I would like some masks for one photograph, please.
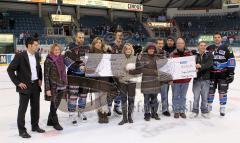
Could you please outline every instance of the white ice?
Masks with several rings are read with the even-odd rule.
[[[240,138],[240,73],[239,62],[236,70],[234,82],[230,86],[226,113],[226,117],[219,117],[219,104],[218,95],[215,96],[214,109],[210,116],[210,119],[206,119],[199,117],[196,119],[174,119],[173,116],[169,117],[164,117],[161,115],[161,121],[152,120],[149,122],[144,121],[142,109],[138,112],[137,108],[134,114],[134,123],[121,126],[117,125],[121,121],[121,117],[114,115],[110,118],[110,124],[97,124],[97,115],[95,111],[86,113],[88,117],[88,122],[79,122],[78,126],[74,126],[69,122],[68,113],[58,112],[60,122],[64,129],[63,131],[55,131],[53,128],[46,125],[49,109],[49,102],[44,101],[43,94],[41,94],[41,99],[40,126],[47,131],[43,134],[33,133],[31,129],[29,106],[26,115],[26,126],[32,138],[30,139],[23,139],[18,136],[17,124],[16,124],[19,96],[15,91],[15,87],[10,80],[6,72],[6,67],[1,67],[0,70],[0,128],[0,142],[3,143],[48,143],[92,143],[96,142],[109,143],[107,142],[116,143],[120,142],[137,143],[181,143],[183,142],[188,143],[192,142],[197,143],[208,143],[213,142],[224,143],[228,142],[233,143],[238,143]],[[192,86],[189,86],[189,88],[187,96],[189,105],[193,97],[192,90]],[[143,102],[142,94],[137,90],[136,105]],[[171,102],[171,91],[169,101]]]

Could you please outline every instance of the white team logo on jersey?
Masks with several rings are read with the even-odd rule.
[[[225,51],[221,50],[219,50],[219,54],[224,55],[225,55]]]

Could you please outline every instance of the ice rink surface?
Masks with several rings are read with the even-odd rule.
[[[134,124],[127,124],[120,127],[117,123],[121,121],[121,117],[114,115],[110,118],[110,124],[97,124],[97,115],[95,111],[85,113],[87,114],[88,120],[87,122],[79,121],[78,126],[73,126],[70,121],[67,113],[58,112],[60,123],[64,129],[63,131],[55,131],[54,128],[46,126],[49,109],[49,102],[45,101],[43,94],[41,94],[40,121],[39,126],[46,130],[45,134],[32,133],[31,128],[29,106],[26,115],[26,126],[32,138],[30,139],[23,139],[18,136],[17,123],[17,112],[19,99],[19,95],[15,91],[15,87],[10,80],[6,72],[6,67],[0,67],[0,115],[0,142],[3,143],[117,143],[121,142],[130,143],[214,143],[212,142],[221,143],[240,143],[240,63],[238,62],[235,73],[235,80],[230,86],[228,96],[227,108],[225,117],[220,117],[219,112],[219,102],[217,93],[214,103],[213,111],[210,115],[210,119],[205,119],[200,116],[195,119],[174,119],[173,116],[169,117],[164,117],[160,115],[161,119],[160,121],[152,120],[149,122],[145,122],[143,118],[144,113],[142,111],[143,97],[139,90],[137,92],[135,105],[141,105],[140,108],[136,108],[133,116],[134,120]],[[192,84],[188,90],[187,98],[188,102],[188,109],[190,108],[190,104],[193,99],[192,88]],[[171,105],[171,92],[170,92],[169,100]]]

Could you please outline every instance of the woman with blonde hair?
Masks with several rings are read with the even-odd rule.
[[[62,98],[65,94],[66,93],[67,81],[66,71],[64,63],[64,59],[62,55],[61,54],[61,46],[57,44],[53,44],[50,48],[50,51],[46,58],[45,62],[44,63],[44,72],[45,92],[45,100],[50,101],[51,101],[50,110],[47,123],[48,126],[52,126],[57,130],[63,130],[63,129],[59,123],[57,113],[56,113],[59,106]]]
[[[127,43],[123,46],[122,53],[125,55],[126,59],[124,60],[126,65],[123,70],[125,70],[126,71],[124,75],[120,77],[119,76],[120,88],[120,94],[122,102],[122,108],[123,118],[119,125],[122,125],[129,122],[129,123],[133,123],[132,114],[134,109],[135,91],[136,87],[136,83],[137,79],[135,78],[138,76],[129,74],[128,70],[133,70],[135,69],[135,65],[136,59],[134,56],[134,49],[132,45],[133,44]]]

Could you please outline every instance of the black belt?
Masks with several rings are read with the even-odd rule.
[[[36,80],[32,80],[31,82],[32,84],[37,83],[38,83],[38,79]]]

